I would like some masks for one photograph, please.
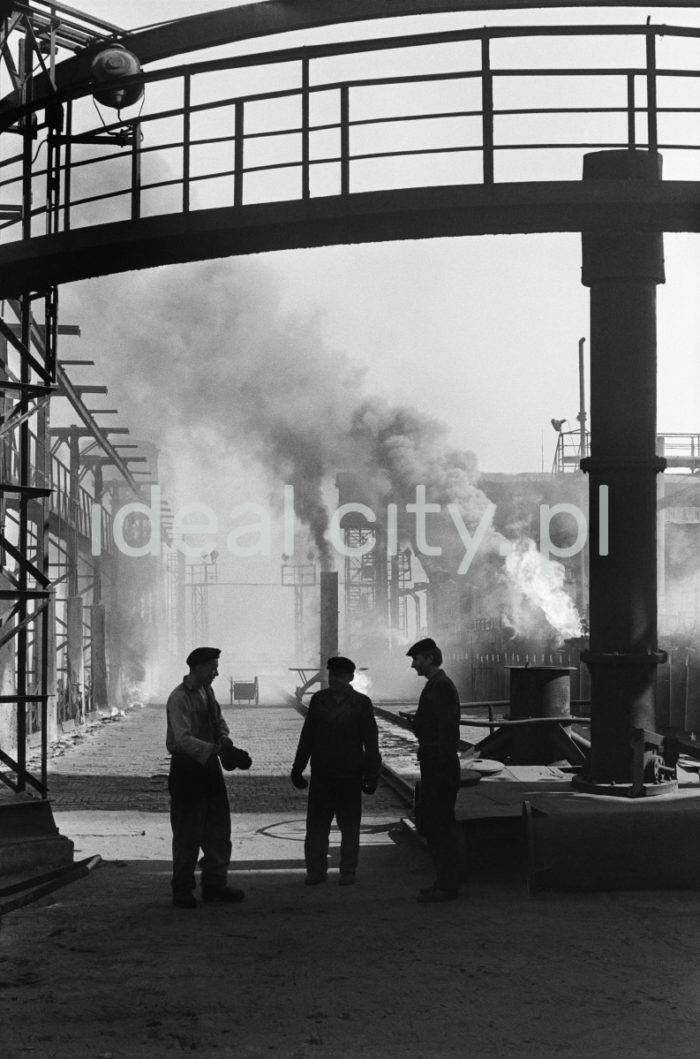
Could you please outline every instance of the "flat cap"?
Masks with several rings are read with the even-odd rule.
[[[335,656],[328,659],[327,664],[327,668],[330,670],[349,672],[354,672],[356,668],[355,663],[347,657],[339,656]]]
[[[426,654],[438,650],[437,644],[435,642],[432,638],[425,638],[415,643],[406,653],[407,656],[413,657],[418,654]]]
[[[203,664],[213,659],[218,659],[222,650],[212,647],[200,647],[193,650],[188,656],[185,663],[191,668],[198,665]]]

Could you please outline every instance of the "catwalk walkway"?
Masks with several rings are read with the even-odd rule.
[[[164,707],[152,705],[100,725],[50,761],[50,788],[58,829],[74,841],[76,860],[99,854],[103,861],[87,877],[26,908],[4,916],[0,928],[0,1054],[5,1059],[146,1059],[185,1054],[219,1059],[272,1056],[282,1059],[536,1059],[626,1059],[668,1055],[678,1059],[696,1059],[700,1045],[700,893],[543,894],[528,900],[513,872],[479,863],[458,902],[419,906],[415,892],[433,878],[424,846],[400,829],[403,806],[385,786],[365,804],[360,872],[356,886],[339,888],[333,872],[326,886],[305,888],[302,850],[305,793],[295,791],[287,778],[302,719],[288,706],[224,707],[235,741],[249,750],[255,763],[250,773],[229,775],[234,827],[233,881],[248,894],[242,905],[206,905],[189,912],[170,905]]]

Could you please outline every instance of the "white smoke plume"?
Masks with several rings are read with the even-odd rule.
[[[580,636],[583,630],[581,620],[574,604],[564,586],[564,568],[562,564],[543,555],[530,539],[517,544],[506,558],[504,566],[509,583],[518,590],[511,604],[514,608],[509,616],[511,623],[516,630],[528,627],[532,620],[532,615],[527,613],[528,605],[533,605],[540,610],[562,640]]]

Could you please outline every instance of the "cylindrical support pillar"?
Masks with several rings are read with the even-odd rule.
[[[657,649],[656,477],[666,464],[656,456],[656,285],[664,281],[663,240],[660,231],[619,232],[606,230],[582,233],[583,283],[590,288],[591,455],[580,464],[589,475],[590,521],[590,651],[582,655],[591,673],[591,752],[584,780],[591,784],[629,784],[632,780],[633,754],[631,742],[633,728],[655,731],[655,668],[664,655]],[[583,180],[659,180],[661,173],[661,158],[650,152],[624,150],[593,153],[584,158]]]
[[[328,658],[337,655],[338,651],[338,573],[333,571],[321,571],[320,578],[320,661],[321,683],[322,687],[327,687],[327,676],[326,665]]]

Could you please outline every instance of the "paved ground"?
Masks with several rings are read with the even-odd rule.
[[[287,777],[301,721],[291,708],[262,706],[227,709],[235,741],[250,750],[255,762],[250,774],[229,777],[233,808],[235,880],[246,889],[246,901],[236,906],[200,906],[194,913],[172,908],[169,889],[169,837],[162,707],[149,706],[93,729],[88,737],[60,746],[49,767],[52,802],[58,828],[75,842],[76,860],[99,853],[103,862],[87,876],[38,903],[4,916],[0,932],[0,1055],[5,1059],[137,1059],[186,1054],[220,1059],[269,1056],[293,1059],[437,1059],[477,1055],[482,1059],[617,1059],[655,1057],[695,1059],[700,1053],[700,892],[524,895],[511,861],[482,859],[473,864],[471,882],[457,902],[434,906],[417,905],[414,893],[432,877],[426,850],[398,826],[403,807],[386,787],[366,802],[361,875],[355,888],[303,887],[302,849],[305,795],[292,789]]]

